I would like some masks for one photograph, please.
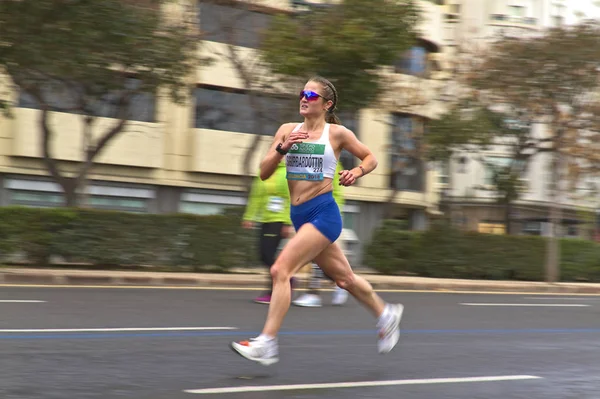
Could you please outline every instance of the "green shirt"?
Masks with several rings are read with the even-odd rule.
[[[333,180],[333,196],[339,208],[341,213],[343,214],[343,207],[345,200],[343,195],[343,191],[344,187],[339,184],[339,172],[343,170],[341,162],[338,162]]]
[[[264,181],[257,177],[254,179],[248,199],[246,210],[243,216],[243,220],[261,223],[269,223],[282,222],[291,226],[290,211],[290,200],[289,189],[287,184],[285,163],[280,163],[273,175]]]
[[[268,179],[263,182],[258,176],[254,179],[248,199],[246,210],[243,216],[243,220],[261,223],[267,223],[282,222],[291,226],[290,211],[290,199],[289,190],[286,177],[286,168],[285,163],[281,162],[278,166],[273,175]],[[339,173],[342,169],[342,163],[338,162],[335,175],[333,179],[333,196],[341,212],[345,201],[343,195],[343,187],[339,183]]]

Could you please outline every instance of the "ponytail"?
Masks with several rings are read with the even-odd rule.
[[[327,123],[340,125],[342,124],[341,121],[334,112],[327,112],[325,119]]]
[[[334,85],[328,80],[322,77],[317,75],[312,77],[309,81],[320,83],[323,86],[325,94],[324,97],[328,100],[332,101],[332,105],[327,111],[325,118],[326,122],[332,124],[336,124],[341,125],[341,121],[335,114],[335,110],[337,109],[338,99],[338,94],[336,89]]]

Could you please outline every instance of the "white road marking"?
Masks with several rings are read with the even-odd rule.
[[[107,285],[79,285],[57,284],[0,284],[0,287],[32,288],[87,289],[94,289],[141,290],[189,290],[212,291],[264,291],[264,287],[232,287],[227,286],[219,287],[177,286],[168,285],[164,286],[122,285],[115,286]],[[522,291],[505,291],[483,290],[459,290],[432,288],[433,289],[392,289],[378,288],[374,291],[385,293],[419,293],[442,294],[457,294],[480,295],[507,295],[511,296],[520,295],[543,295],[570,296],[593,297],[600,297],[600,293],[550,293],[546,292],[542,293]],[[308,289],[298,287],[297,291],[308,291]],[[323,290],[334,291],[331,289],[325,289]]]
[[[507,381],[539,379],[543,377],[527,375],[510,375],[508,376],[470,377],[464,378],[442,378],[402,380],[370,381],[308,384],[280,385],[262,386],[246,386],[184,390],[184,392],[194,394],[215,394],[238,393],[276,391],[305,390],[322,389],[355,388],[409,385],[445,384],[452,383],[465,383],[484,382]]]
[[[574,297],[571,298],[567,297],[525,297],[522,299],[533,300],[585,300],[595,300],[598,298],[586,298],[578,297],[580,298]]]
[[[236,330],[239,328],[233,327],[153,327],[149,328],[91,328],[69,329],[0,329],[0,333],[42,333],[75,332],[125,332],[148,331],[194,331],[217,330]]]
[[[37,300],[0,300],[0,303],[44,303],[47,301]]]
[[[589,307],[589,304],[557,304],[535,303],[460,303],[460,305],[467,306],[486,306],[507,307]]]

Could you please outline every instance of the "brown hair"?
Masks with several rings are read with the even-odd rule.
[[[314,76],[308,81],[319,83],[323,86],[324,92],[324,98],[333,102],[332,106],[328,110],[325,118],[327,123],[336,124],[341,124],[340,119],[335,115],[335,111],[337,107],[338,101],[338,95],[337,91],[332,83],[328,80],[323,77],[319,76]]]

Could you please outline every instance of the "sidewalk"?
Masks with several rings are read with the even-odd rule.
[[[0,284],[31,285],[83,285],[106,286],[142,286],[214,287],[263,288],[268,277],[263,269],[236,269],[230,274],[204,273],[180,273],[133,271],[91,270],[16,268],[0,268]],[[377,289],[452,291],[520,292],[545,293],[600,294],[600,283],[556,283],[508,281],[466,280],[418,277],[390,276],[369,273],[367,269],[356,271],[364,277]],[[306,274],[302,272],[297,275],[301,282],[299,287],[305,287]]]

